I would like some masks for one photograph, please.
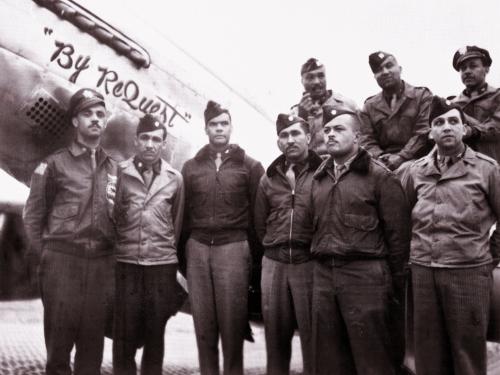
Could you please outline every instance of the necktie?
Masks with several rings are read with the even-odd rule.
[[[449,169],[452,164],[452,160],[450,156],[441,156],[439,162],[439,166],[441,173],[442,174],[443,174]]]
[[[215,160],[216,170],[219,171],[220,166],[222,162],[221,154],[222,153],[218,152],[217,151]]]
[[[290,164],[286,172],[286,176],[290,185],[292,189],[292,192],[295,188],[295,173],[293,169],[294,166],[296,166],[292,163],[293,164]]]
[[[94,149],[90,149],[90,156],[92,172],[96,170],[96,150]]]
[[[347,167],[343,164],[337,164],[335,165],[334,174],[336,179],[338,180],[341,175],[345,172],[346,168]]]
[[[145,169],[142,174],[144,180],[145,186],[149,189],[150,186],[153,178],[153,173],[152,169]]]
[[[392,111],[396,107],[397,99],[397,98],[396,94],[394,94],[391,99],[390,106]]]

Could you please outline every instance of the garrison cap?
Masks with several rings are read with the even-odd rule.
[[[485,49],[475,46],[465,46],[456,51],[453,57],[453,66],[456,71],[459,71],[461,63],[469,59],[474,58],[479,58],[483,61],[484,65],[488,67],[492,65],[492,60],[488,51]]]
[[[358,118],[358,114],[355,111],[347,109],[339,109],[329,105],[326,105],[322,107],[323,113],[323,126],[335,118],[342,115],[350,115],[355,117]]]
[[[309,125],[305,120],[300,117],[296,116],[292,114],[279,114],[277,117],[276,122],[276,126],[277,134],[279,135],[281,131],[296,123],[299,123],[304,124],[309,130]]]
[[[377,51],[369,55],[369,64],[371,69],[373,73],[375,73],[380,70],[380,68],[382,64],[386,59],[390,57],[395,57],[391,54],[386,52],[381,51]]]
[[[141,133],[153,131],[161,129],[163,130],[163,138],[165,139],[167,131],[166,130],[161,121],[156,117],[150,114],[145,114],[139,121],[139,123],[137,127],[136,134],[138,135]]]
[[[465,121],[464,116],[462,109],[458,104],[451,101],[447,99],[437,96],[433,96],[430,106],[429,115],[429,124],[431,124],[434,119],[439,116],[446,113],[451,110],[456,108],[459,112],[463,123]]]
[[[301,75],[305,74],[306,73],[320,68],[324,66],[323,65],[318,59],[314,58],[310,58],[302,65],[301,70]]]
[[[75,92],[70,99],[69,104],[68,110],[68,114],[71,118],[81,111],[94,105],[99,104],[105,106],[104,96],[95,90],[88,88],[83,88]]]
[[[212,119],[218,116],[223,113],[228,113],[226,114],[230,115],[229,110],[224,108],[218,103],[214,101],[210,100],[209,102],[208,100],[207,106],[204,112],[204,114],[205,124],[206,124]]]

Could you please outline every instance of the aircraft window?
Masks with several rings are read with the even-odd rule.
[[[112,48],[119,54],[127,57],[138,66],[144,68],[148,68],[151,62],[149,54],[144,48],[122,33],[74,1],[70,0],[32,0],[38,4],[50,10],[62,18],[70,22],[82,31],[91,35],[96,39]]]

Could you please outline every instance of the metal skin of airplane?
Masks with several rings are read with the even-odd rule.
[[[0,261],[0,297],[15,298],[11,285],[20,285],[24,274],[22,264],[22,246],[28,246],[19,221],[27,196],[31,173],[45,157],[69,143],[74,138],[74,130],[65,114],[70,97],[78,89],[84,87],[94,88],[104,95],[109,118],[101,144],[114,159],[121,161],[133,155],[135,131],[140,117],[147,113],[156,115],[168,130],[167,146],[163,156],[179,171],[185,161],[207,142],[204,126],[203,112],[208,100],[215,100],[230,110],[233,124],[232,142],[240,144],[252,156],[266,165],[273,159],[276,153],[274,123],[266,113],[217,77],[158,32],[143,25],[137,25],[122,12],[117,12],[115,19],[101,19],[94,9],[90,10],[72,0],[3,0],[0,4],[0,64],[2,71],[0,78],[0,165],[2,188],[0,195],[0,248],[17,268]],[[255,263],[255,285],[251,288],[252,304],[251,312],[260,317],[259,281],[260,265]],[[11,239],[15,233],[22,245],[13,246]],[[113,1],[119,10],[121,2]]]
[[[234,127],[232,141],[239,144],[264,165],[268,165],[277,154],[273,120],[256,105],[235,91],[159,33],[145,25],[140,25],[140,29],[121,14],[114,19],[100,19],[96,10],[89,10],[72,0],[1,0],[0,5],[0,114],[0,168],[8,174],[0,174],[3,187],[0,196],[0,251],[13,251],[9,236],[4,234],[8,215],[13,216],[19,228],[19,219],[27,194],[30,177],[37,165],[48,155],[67,144],[75,135],[65,114],[69,99],[76,90],[82,87],[94,88],[105,96],[109,119],[102,145],[115,159],[122,160],[131,156],[134,151],[133,141],[138,119],[148,112],[159,117],[168,130],[168,146],[164,156],[177,170],[207,141],[203,128],[203,111],[208,99],[216,100],[231,110]],[[493,304],[489,338],[500,343],[500,302]],[[407,346],[406,364],[410,369],[414,368],[412,345]],[[494,301],[500,301],[500,286],[495,288]],[[411,319],[408,319],[407,338],[411,342]],[[113,0],[119,10],[120,1]],[[253,305],[260,305],[254,298]],[[258,288],[258,280],[253,287]]]
[[[0,212],[20,214],[27,196],[26,187],[35,168],[46,156],[69,143],[74,136],[74,130],[65,114],[69,99],[76,90],[82,87],[94,88],[105,96],[109,119],[101,144],[112,157],[120,162],[134,154],[133,142],[138,121],[145,113],[155,114],[168,130],[167,147],[163,156],[178,170],[207,140],[204,131],[203,111],[209,98],[230,109],[234,127],[231,141],[240,144],[252,156],[266,165],[273,159],[276,152],[274,124],[268,115],[217,77],[155,30],[137,24],[123,12],[115,12],[115,18],[105,20],[96,15],[96,10],[89,10],[72,0],[3,0],[0,4],[0,64],[2,71],[0,78],[0,168],[16,180],[3,175],[4,187],[0,195]],[[120,1],[114,1],[116,9],[120,10]],[[11,191],[22,191],[17,198]]]

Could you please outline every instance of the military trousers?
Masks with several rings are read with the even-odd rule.
[[[187,275],[189,294],[189,299],[192,311],[197,342],[201,375],[219,375],[219,357],[218,344],[220,336],[222,345],[223,361],[223,374],[228,375],[243,375],[243,351],[244,335],[248,320],[248,292],[251,261],[249,246],[247,241],[241,241],[216,246],[203,244],[191,238],[186,245]]]
[[[163,366],[165,329],[168,319],[177,312],[178,301],[176,281],[177,264],[157,265],[147,266],[117,262],[116,269],[116,282],[114,326],[113,333],[113,369],[115,375],[137,375],[135,357],[137,349],[144,345],[141,364],[141,375],[161,375]]]
[[[486,336],[489,317],[490,297],[492,286],[492,265],[487,265],[471,268],[435,268],[411,265],[412,279],[414,315],[415,355],[416,370],[419,375],[487,375],[487,359]]]
[[[386,260],[349,261],[336,264],[332,258],[331,262],[315,260],[313,275],[312,327],[313,373],[329,375],[389,375],[397,373],[391,349],[389,310],[389,301],[391,289],[391,276]]]
[[[41,257],[39,272],[42,303],[44,308],[44,330],[47,353],[46,375],[71,375],[70,359],[71,351],[75,345],[74,370],[74,375],[100,375],[100,369],[102,361],[105,331],[107,325],[111,324],[114,287],[114,272],[115,260],[113,254],[95,258],[81,257],[51,250],[44,250]]]
[[[267,375],[289,375],[292,350],[291,343],[296,327],[298,328],[301,344],[303,364],[303,374],[311,374],[311,335],[312,321],[311,314],[313,270],[313,261],[295,264],[284,263],[264,257],[262,263],[262,277],[261,281],[262,299],[262,310],[264,321],[267,358]]]

